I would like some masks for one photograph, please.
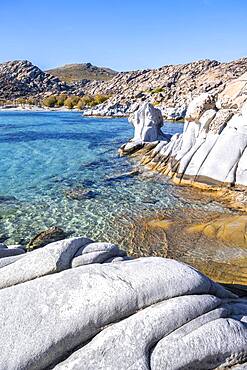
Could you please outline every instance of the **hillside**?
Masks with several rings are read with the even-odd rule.
[[[221,63],[214,60],[201,60],[190,63],[177,65],[168,65],[160,68],[119,73],[109,81],[101,82],[96,81],[89,83],[84,86],[84,92],[89,95],[100,94],[110,94],[112,97],[103,105],[90,113],[99,115],[109,113],[109,115],[127,115],[142,102],[147,101],[159,106],[162,111],[170,107],[179,109],[187,106],[194,96],[204,92],[220,93],[224,88],[226,83],[240,76],[247,71],[247,58],[243,58],[238,60],[226,63]]]
[[[59,79],[68,83],[71,83],[82,80],[89,80],[104,81],[110,79],[118,73],[109,68],[95,66],[90,63],[84,63],[80,64],[70,64],[45,71],[54,76],[59,78]]]
[[[221,63],[214,60],[202,60],[184,64],[164,66],[160,68],[117,73],[106,68],[95,67],[90,64],[72,65],[66,66],[59,70],[68,71],[68,75],[76,65],[78,79],[83,76],[78,71],[87,71],[82,80],[68,83],[40,69],[28,61],[12,61],[0,64],[0,99],[6,99],[13,100],[20,97],[35,97],[42,98],[48,94],[58,95],[65,91],[68,95],[87,95],[94,96],[98,94],[111,96],[106,102],[85,112],[90,115],[117,116],[128,115],[136,109],[141,104],[146,101],[150,102],[159,107],[165,117],[177,119],[184,116],[187,106],[194,97],[204,92],[220,93],[227,83],[247,72],[247,57],[227,63]],[[98,79],[108,75],[108,80],[88,80],[93,77]]]

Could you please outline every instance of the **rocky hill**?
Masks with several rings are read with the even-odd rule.
[[[198,95],[203,92],[218,93],[224,89],[226,83],[240,76],[247,71],[247,58],[243,58],[238,60],[227,63],[221,63],[217,61],[206,60],[196,61],[188,64],[172,65],[165,66],[157,69],[133,71],[134,72],[119,73],[109,81],[105,82],[92,82],[86,85],[84,91],[88,94],[111,94],[112,98],[95,110],[87,112],[90,114],[103,115],[127,115],[136,109],[140,103],[147,101],[159,106],[163,114],[169,118],[184,116],[186,108],[193,97]],[[174,111],[175,107],[179,112]]]
[[[59,78],[59,79],[68,83],[71,83],[82,80],[91,80],[102,81],[109,80],[118,73],[117,72],[109,68],[95,66],[90,63],[84,63],[80,64],[70,64],[59,67],[45,71],[48,73]]]
[[[47,94],[59,94],[64,91],[68,94],[96,96],[96,94],[109,95],[110,97],[106,102],[86,111],[85,114],[91,115],[114,116],[127,116],[135,110],[144,102],[150,102],[159,108],[164,116],[169,119],[178,119],[184,117],[188,105],[194,97],[202,93],[220,94],[228,82],[244,74],[247,70],[247,57],[227,63],[221,63],[214,60],[203,60],[185,64],[164,66],[160,68],[117,73],[107,68],[100,68],[93,66],[89,63],[85,64],[75,64],[48,71],[53,74],[57,70],[61,77],[71,83],[61,81],[59,78],[41,70],[28,61],[13,61],[0,64],[0,99],[15,99],[19,97],[27,97],[31,96],[42,97]],[[81,79],[79,82],[74,80]]]
[[[15,99],[21,97],[36,96],[43,95],[48,92],[57,94],[62,92],[71,90],[71,88],[65,83],[61,81],[57,78],[43,71],[36,66],[34,66],[31,62],[24,60],[26,61],[11,61],[4,63],[0,64],[0,99]]]

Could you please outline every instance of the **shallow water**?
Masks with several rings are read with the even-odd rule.
[[[60,226],[71,235],[85,235],[99,241],[109,241],[117,243],[138,255],[139,244],[148,254],[157,254],[164,247],[164,254],[176,258],[186,259],[189,255],[189,261],[199,255],[200,262],[206,256],[218,255],[222,252],[220,244],[215,254],[215,244],[211,242],[205,247],[205,239],[191,247],[191,240],[181,232],[183,224],[187,222],[189,217],[193,220],[202,219],[211,212],[228,212],[222,206],[199,196],[195,197],[187,196],[189,192],[171,184],[164,176],[145,173],[134,177],[126,176],[117,179],[119,174],[128,173],[136,164],[127,158],[118,158],[117,151],[119,146],[133,136],[133,130],[126,119],[113,119],[83,118],[80,113],[70,112],[0,112],[0,119],[0,236],[8,237],[7,244],[28,242],[36,233],[51,226]],[[168,232],[169,245],[168,252],[164,242],[165,234],[160,230],[154,230],[148,234],[144,221],[162,213],[178,220],[180,232]],[[91,190],[93,198],[77,200],[67,198],[66,192],[78,188]],[[182,123],[165,123],[163,130],[168,133],[182,132]],[[224,249],[222,260],[227,260],[228,256],[232,257],[232,250]],[[242,257],[235,248],[234,257]],[[194,193],[192,188],[189,193]]]

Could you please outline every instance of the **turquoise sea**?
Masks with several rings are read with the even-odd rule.
[[[126,119],[111,119],[85,118],[77,112],[0,112],[0,167],[1,171],[0,182],[0,238],[7,238],[7,244],[14,243],[25,243],[38,232],[52,226],[60,226],[71,235],[86,235],[97,240],[108,240],[124,245],[129,221],[164,209],[186,209],[196,207],[214,209],[218,207],[214,204],[206,205],[185,200],[178,196],[178,189],[163,177],[158,176],[140,175],[132,177],[126,176],[118,178],[119,174],[126,173],[132,169],[137,164],[127,158],[118,158],[117,151],[119,146],[133,136],[133,129]],[[67,190],[78,189],[89,189],[93,195],[90,199],[69,199],[66,195]],[[168,133],[182,132],[183,123],[165,123],[163,130]]]

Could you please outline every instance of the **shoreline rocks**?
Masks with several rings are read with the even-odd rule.
[[[246,189],[247,183],[247,89],[247,73],[231,83],[235,86],[234,92],[227,86],[219,96],[204,93],[195,98],[189,105],[186,113],[183,133],[174,135],[171,139],[160,139],[159,134],[153,135],[151,143],[143,137],[139,141],[138,130],[136,126],[134,138],[128,143],[122,146],[119,151],[120,155],[134,155],[139,158],[141,163],[151,169],[170,177],[177,184],[198,186],[202,188],[230,187],[234,186]],[[154,130],[159,121],[158,117],[152,124]],[[141,122],[140,127],[146,125],[143,117]],[[136,117],[140,116],[142,109],[135,113]],[[127,149],[131,145],[131,152]],[[142,146],[138,145],[141,140]],[[246,203],[247,208],[247,195]]]
[[[232,293],[188,265],[177,261],[158,257],[147,257],[131,259],[116,246],[109,243],[96,243],[87,238],[73,238],[52,243],[32,252],[4,267],[0,267],[0,299],[1,321],[0,340],[4,345],[0,354],[0,368],[51,369],[117,369],[123,370],[130,369],[166,369],[173,370],[183,367],[200,370],[226,366],[240,365],[247,362],[247,300]],[[4,276],[9,278],[8,283]]]

